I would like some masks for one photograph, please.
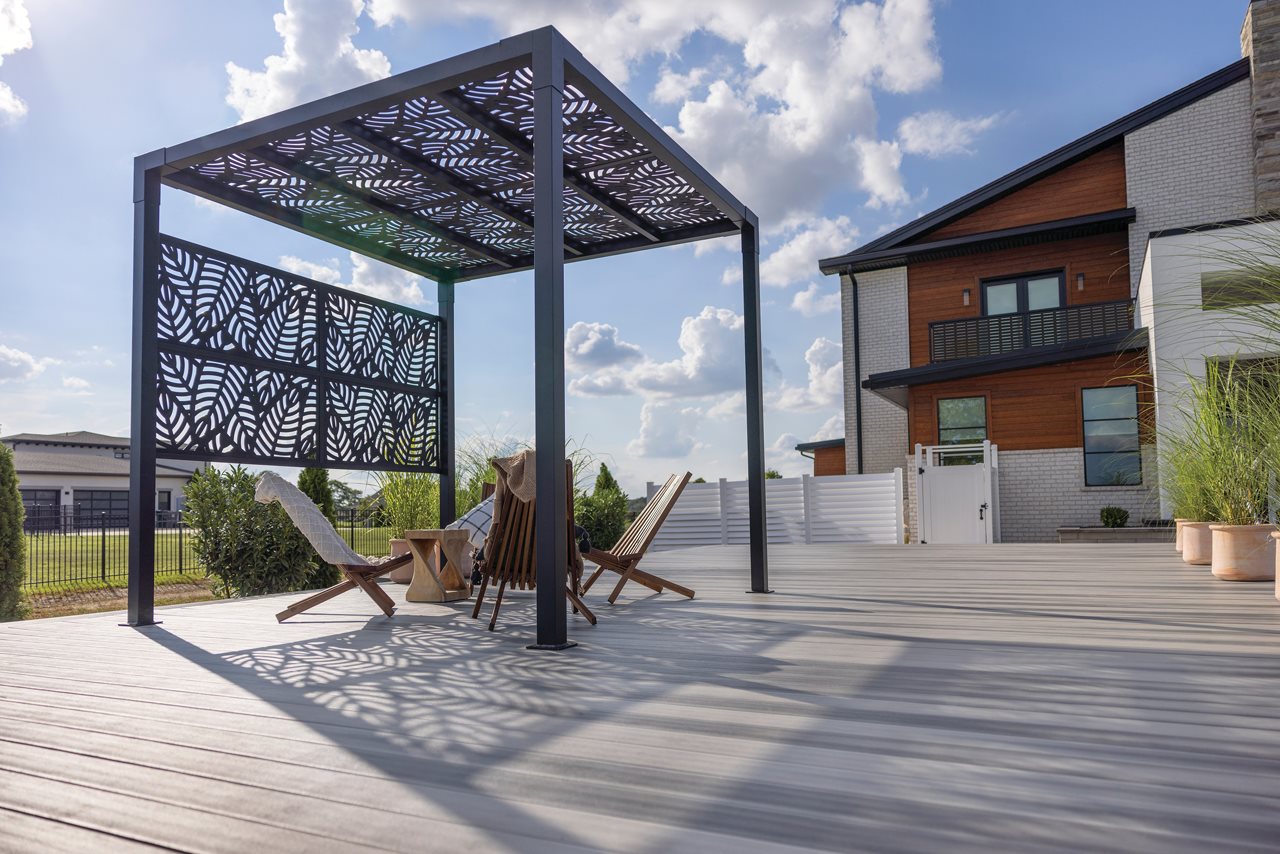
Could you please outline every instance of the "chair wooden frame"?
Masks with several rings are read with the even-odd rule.
[[[474,620],[479,618],[484,596],[491,581],[498,581],[498,589],[488,629],[494,632],[506,587],[510,585],[516,589],[534,589],[536,585],[535,508],[533,501],[526,502],[516,499],[500,475],[495,502],[495,511],[490,530],[484,545],[484,560],[479,563],[482,576],[472,616]],[[581,613],[592,626],[597,623],[596,617],[582,601],[577,591],[583,574],[583,565],[574,534],[574,522],[572,492],[573,487],[572,464],[566,461],[568,468],[567,477],[569,572],[566,594],[576,613]]]
[[[681,475],[673,474],[645,506],[611,550],[591,548],[582,557],[597,564],[597,568],[580,591],[584,597],[605,570],[613,571],[621,576],[607,600],[613,605],[627,583],[633,581],[658,593],[670,590],[691,599],[696,595],[694,590],[636,568],[692,475],[689,471]]]
[[[363,590],[381,609],[387,617],[391,617],[395,609],[394,601],[376,584],[376,579],[413,560],[413,553],[409,553],[402,555],[394,556],[372,565],[351,565],[337,564],[338,569],[342,572],[346,580],[293,604],[276,615],[277,620],[281,622],[346,592],[358,588]]]

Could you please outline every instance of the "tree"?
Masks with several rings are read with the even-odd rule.
[[[23,526],[24,511],[13,461],[12,450],[6,446],[0,444],[0,622],[22,619],[26,614],[26,607],[22,594],[22,584],[25,570]]]
[[[704,478],[700,476],[695,478],[690,481],[691,483],[704,484],[708,481]]]
[[[307,495],[333,524],[336,524],[334,492],[330,481],[327,469],[323,468],[309,467],[303,469],[298,478],[297,485],[300,491]]]
[[[225,595],[248,596],[308,589],[316,571],[316,553],[278,503],[263,504],[255,500],[256,477],[239,465],[226,470],[210,467],[196,474],[186,488],[184,518],[195,532],[193,546],[197,558],[209,573],[221,581]]]
[[[318,467],[309,467],[303,469],[298,478],[298,488],[310,498],[334,526],[337,524],[333,483],[329,478],[327,469]],[[326,563],[317,554],[313,561],[313,568],[304,584],[307,589],[325,588],[338,583],[341,579],[341,573],[336,566]]]
[[[357,489],[342,481],[330,479],[329,484],[333,494],[334,505],[336,511],[345,512],[352,511],[359,507],[363,494]]]
[[[582,493],[577,496],[575,503],[575,521],[586,530],[593,547],[604,549],[611,548],[618,540],[626,528],[628,516],[628,499],[606,465],[602,463],[591,494]]]
[[[764,479],[782,479],[782,475],[778,471],[774,469],[767,469],[764,474]]]

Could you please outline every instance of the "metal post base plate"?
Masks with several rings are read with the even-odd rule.
[[[577,646],[577,643],[573,641],[565,641],[567,642],[556,644],[539,644],[535,643],[526,646],[526,649],[533,650],[560,651]]]

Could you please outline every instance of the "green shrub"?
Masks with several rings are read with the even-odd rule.
[[[764,473],[764,479],[782,479],[782,475],[777,470],[773,469],[767,469]]]
[[[591,494],[578,493],[575,503],[575,521],[586,530],[593,547],[606,550],[612,548],[625,531],[628,520],[628,499],[606,465],[602,463]]]
[[[383,519],[392,532],[392,538],[401,539],[407,530],[439,528],[439,479],[437,475],[423,472],[392,472],[378,472],[377,478],[379,485]]]
[[[299,474],[297,486],[301,492],[311,499],[335,528],[337,523],[336,517],[334,493],[327,469],[315,467],[307,467]],[[317,553],[313,562],[313,568],[305,584],[307,589],[316,589],[329,587],[342,580],[341,572],[337,567],[322,560]]]
[[[226,596],[248,596],[308,589],[315,567],[316,554],[310,544],[297,529],[278,503],[262,504],[254,499],[256,477],[237,465],[225,471],[210,467],[196,474],[186,488],[185,522],[195,531],[193,546],[196,556],[210,574],[221,582]]]
[[[25,570],[23,525],[24,511],[13,461],[12,451],[6,446],[0,444],[0,621],[18,620],[25,617],[27,609],[22,593],[22,586]]]
[[[1123,528],[1128,522],[1130,515],[1126,509],[1115,506],[1107,506],[1100,509],[1100,518],[1103,526],[1109,528]]]

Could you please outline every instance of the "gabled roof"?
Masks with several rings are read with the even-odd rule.
[[[130,459],[88,454],[69,454],[64,452],[19,448],[14,451],[14,466],[19,476],[40,474],[53,475],[130,477]],[[202,465],[196,462],[176,461],[171,463],[157,463],[157,475],[162,476],[190,478]]]
[[[84,430],[63,433],[47,434],[23,433],[0,437],[0,441],[11,444],[20,443],[55,445],[88,446],[116,448],[121,447],[129,447],[131,441],[125,437],[117,437]]]
[[[943,226],[1028,185],[1049,174],[1078,161],[1122,139],[1125,135],[1250,76],[1249,59],[1241,59],[1094,131],[939,208],[842,256],[821,260],[819,266],[824,274],[841,272],[870,254],[898,248],[918,237]],[[903,262],[896,255],[876,267],[898,266]]]

